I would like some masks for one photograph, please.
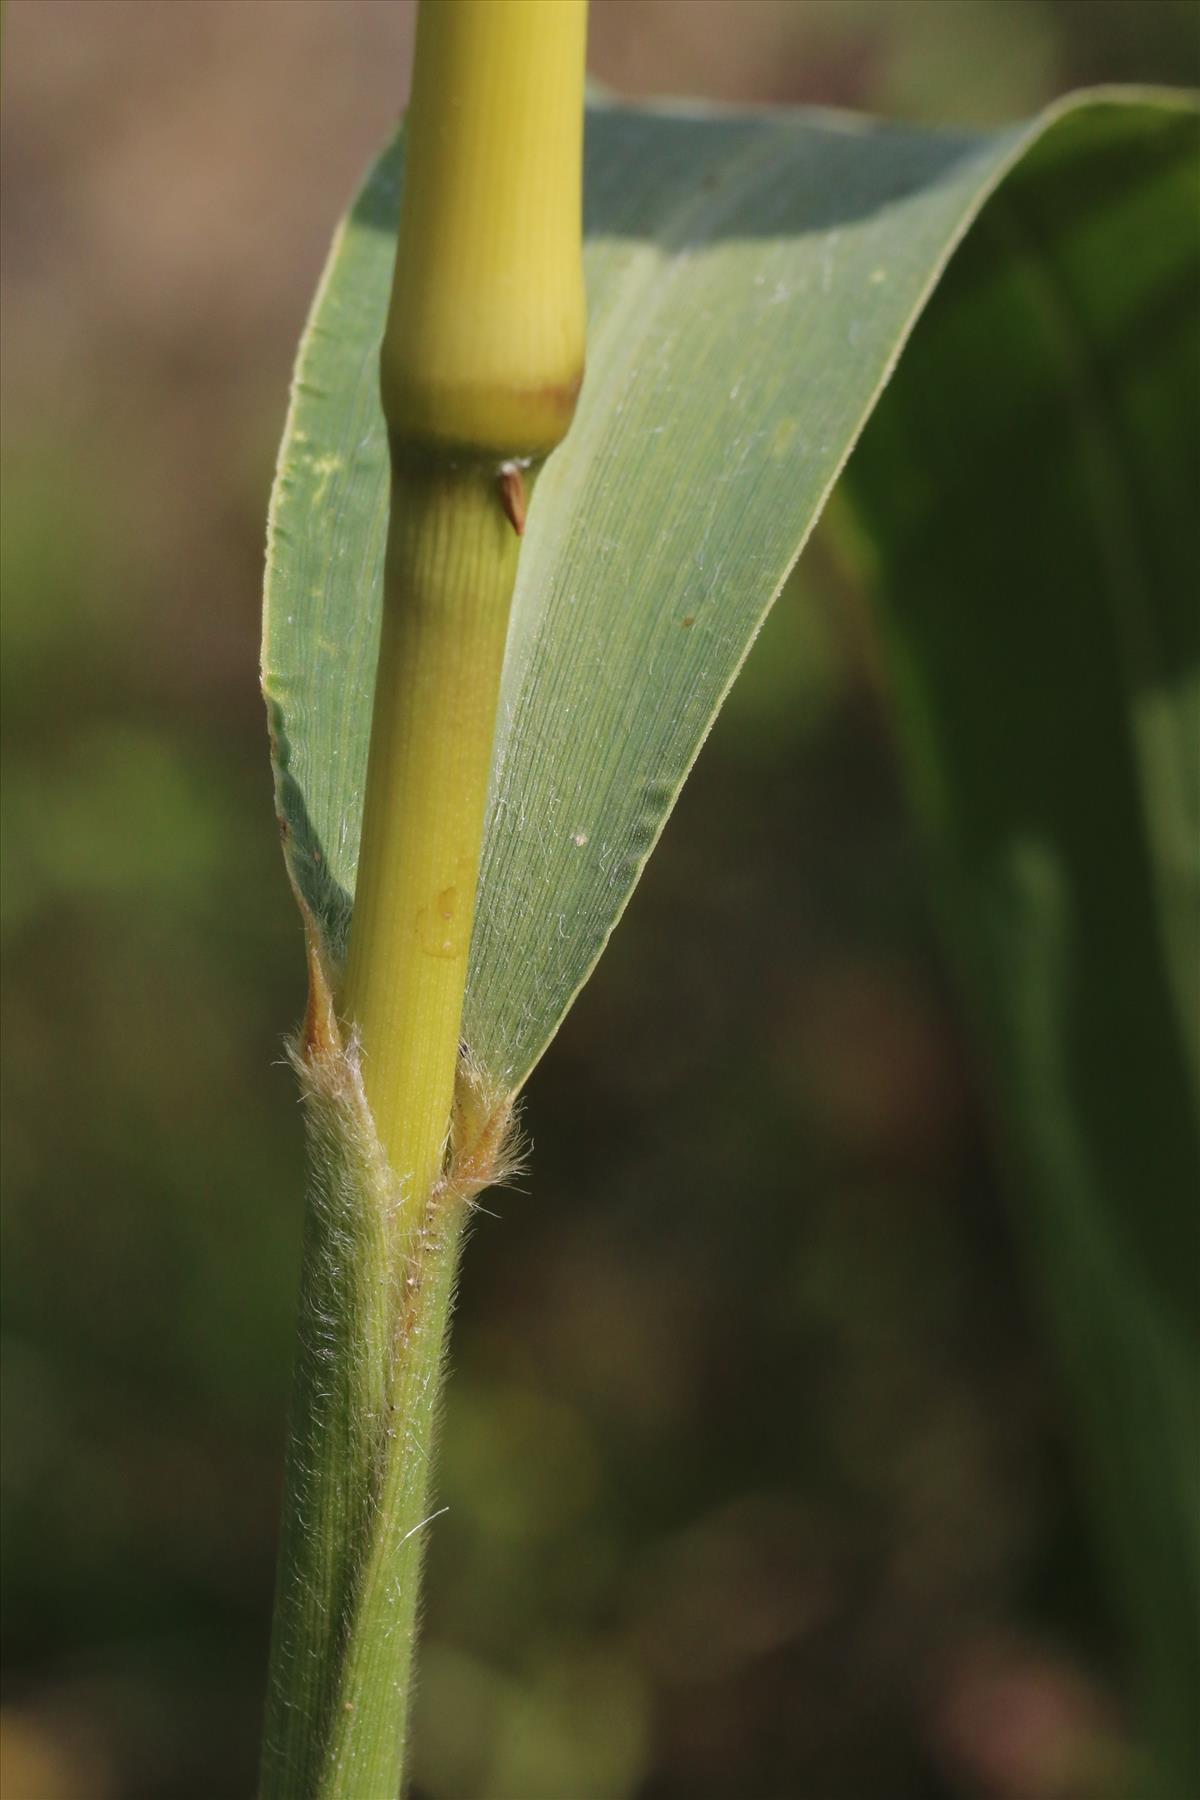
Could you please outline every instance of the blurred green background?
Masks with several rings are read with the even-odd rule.
[[[417,1760],[421,1800],[1093,1800],[1141,1800],[1121,1634],[1095,1566],[1064,1408],[996,1179],[987,1104],[937,940],[924,868],[902,805],[868,617],[828,538],[819,536],[768,625],[608,955],[529,1090],[530,1175],[477,1220],[461,1289],[429,1582]],[[194,1800],[251,1793],[265,1659],[302,1196],[300,1119],[280,1040],[302,1007],[301,943],[275,840],[256,666],[263,521],[292,354],[334,221],[405,94],[413,9],[391,0],[9,0],[4,26],[3,189],[4,1704],[0,1724],[4,1800]],[[593,0],[593,73],[621,90],[850,105],[917,120],[997,121],[1088,80],[1200,81],[1200,12],[1182,0]]]

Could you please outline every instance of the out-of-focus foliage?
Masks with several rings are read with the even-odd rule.
[[[868,635],[851,579],[819,542],[755,652],[612,951],[529,1093],[530,1191],[490,1199],[468,1252],[443,1450],[446,1515],[433,1551],[421,1720],[421,1786],[429,1797],[793,1794],[1038,1797],[1103,1788],[1142,1797],[1124,1762],[1124,1675],[1065,1453],[1064,1407],[1017,1280],[981,1107],[899,799]],[[5,1789],[23,1800],[225,1794],[251,1787],[265,1651],[301,1194],[299,1123],[277,1040],[302,1003],[300,946],[269,828],[255,662],[263,509],[286,369],[333,217],[396,109],[405,9],[356,3],[252,8],[11,2],[5,19],[4,596],[5,856]],[[641,86],[856,104],[923,118],[1015,116],[1080,78],[1196,79],[1187,5],[723,6],[598,6],[596,73]],[[321,92],[322,132],[294,96]],[[753,1243],[732,1200],[758,1209]]]
[[[1174,1793],[1190,1794],[1200,1780],[1200,1208],[1200,540],[1196,527],[1200,434],[1200,117],[1190,108],[1169,115],[1161,159],[1133,152],[1128,116],[1110,112],[1087,134],[1078,115],[1023,162],[951,267],[847,473],[876,566],[898,718],[917,800],[938,856],[939,896],[974,1004],[1002,1114],[1017,1206],[1028,1234],[1031,1277],[1045,1297],[1070,1387],[1103,1536],[1138,1638],[1143,1711]],[[946,401],[971,387],[961,414]]]

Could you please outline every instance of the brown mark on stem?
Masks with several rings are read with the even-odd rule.
[[[526,498],[521,465],[515,461],[506,461],[500,465],[497,475],[497,484],[502,507],[517,536],[523,536],[526,516]]]

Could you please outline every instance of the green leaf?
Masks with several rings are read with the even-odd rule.
[[[1095,1483],[1140,1631],[1141,1661],[1164,1763],[1188,1792],[1190,1665],[1200,1578],[1194,1483],[1196,1070],[1195,472],[1194,364],[1180,359],[1195,307],[1197,117],[1174,97],[1115,93],[1063,104],[1032,124],[981,134],[888,128],[825,113],[736,115],[597,107],[589,116],[587,185],[589,368],[575,427],[540,479],[526,535],[506,664],[463,1033],[491,1081],[516,1089],[542,1054],[618,919],[727,688],[881,394],[849,485],[875,557],[907,759],[945,871],[945,901],[991,1048],[1015,1168],[1092,1446]],[[272,505],[263,666],[288,867],[335,961],[352,904],[379,614],[388,479],[375,364],[390,281],[401,155],[394,147],[378,165],[338,236],[303,344]]]

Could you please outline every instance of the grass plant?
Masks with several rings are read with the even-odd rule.
[[[1188,1674],[1197,1664],[1196,1340],[1197,1040],[1190,988],[1197,968],[1196,548],[1188,470],[1196,470],[1197,406],[1180,374],[1196,351],[1198,117],[1182,96],[1098,93],[1002,131],[937,133],[814,112],[753,114],[595,104],[588,116],[584,222],[588,368],[573,424],[584,347],[579,218],[583,0],[423,0],[405,141],[387,148],[339,231],[302,346],[272,506],[263,648],[279,817],[309,946],[310,1005],[294,1055],[308,1106],[311,1182],[263,1781],[267,1800],[374,1800],[401,1788],[422,1547],[437,1511],[432,1442],[458,1247],[473,1195],[504,1172],[516,1098],[614,929],[723,697],[842,470],[847,543],[870,566],[903,756],[938,871],[950,938],[980,1026],[1030,1249],[1077,1402],[1081,1443],[1140,1675],[1144,1718],[1163,1792],[1188,1793],[1198,1757]]]

